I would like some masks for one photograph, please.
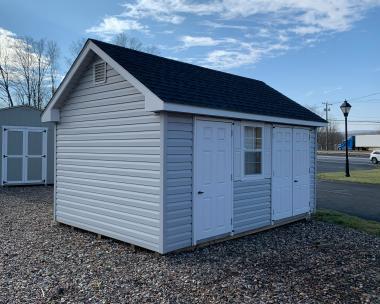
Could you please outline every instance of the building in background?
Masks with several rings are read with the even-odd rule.
[[[1,186],[16,185],[47,184],[54,184],[54,179],[53,175],[54,169],[54,123],[41,123],[41,111],[37,109],[27,106],[16,106],[16,107],[0,109],[0,150],[1,154],[0,169]]]

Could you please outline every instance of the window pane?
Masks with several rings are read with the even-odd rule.
[[[249,150],[253,150],[254,148],[254,128],[250,127],[245,127],[244,130],[244,148]]]
[[[261,149],[262,147],[262,128],[258,127],[256,127],[255,130],[255,136],[256,134],[255,143],[255,149]]]
[[[245,175],[261,174],[262,152],[245,152]]]

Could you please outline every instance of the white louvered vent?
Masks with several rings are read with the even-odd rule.
[[[104,62],[101,62],[94,64],[94,82],[95,84],[104,83],[106,82],[106,63]]]

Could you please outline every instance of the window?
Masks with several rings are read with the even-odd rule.
[[[263,128],[261,127],[248,126],[244,126],[243,131],[243,153],[244,175],[249,176],[258,175],[262,174],[262,146],[263,138],[262,136],[263,132]]]
[[[106,82],[106,64],[105,62],[102,62],[94,64],[94,80],[95,84],[104,83]]]

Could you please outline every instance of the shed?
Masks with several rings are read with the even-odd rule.
[[[280,93],[263,82],[185,63],[89,39],[42,115],[43,121],[55,122],[55,154],[56,158],[54,216],[55,221],[63,223],[117,239],[161,253],[166,253],[212,240],[245,234],[308,217],[316,208],[316,128],[325,125],[325,120]]]
[[[9,108],[4,108],[0,109],[0,151],[1,155],[0,168],[0,181],[2,186],[17,185],[44,184],[52,184],[54,179],[54,123],[41,123],[41,110],[28,106],[16,106]]]

